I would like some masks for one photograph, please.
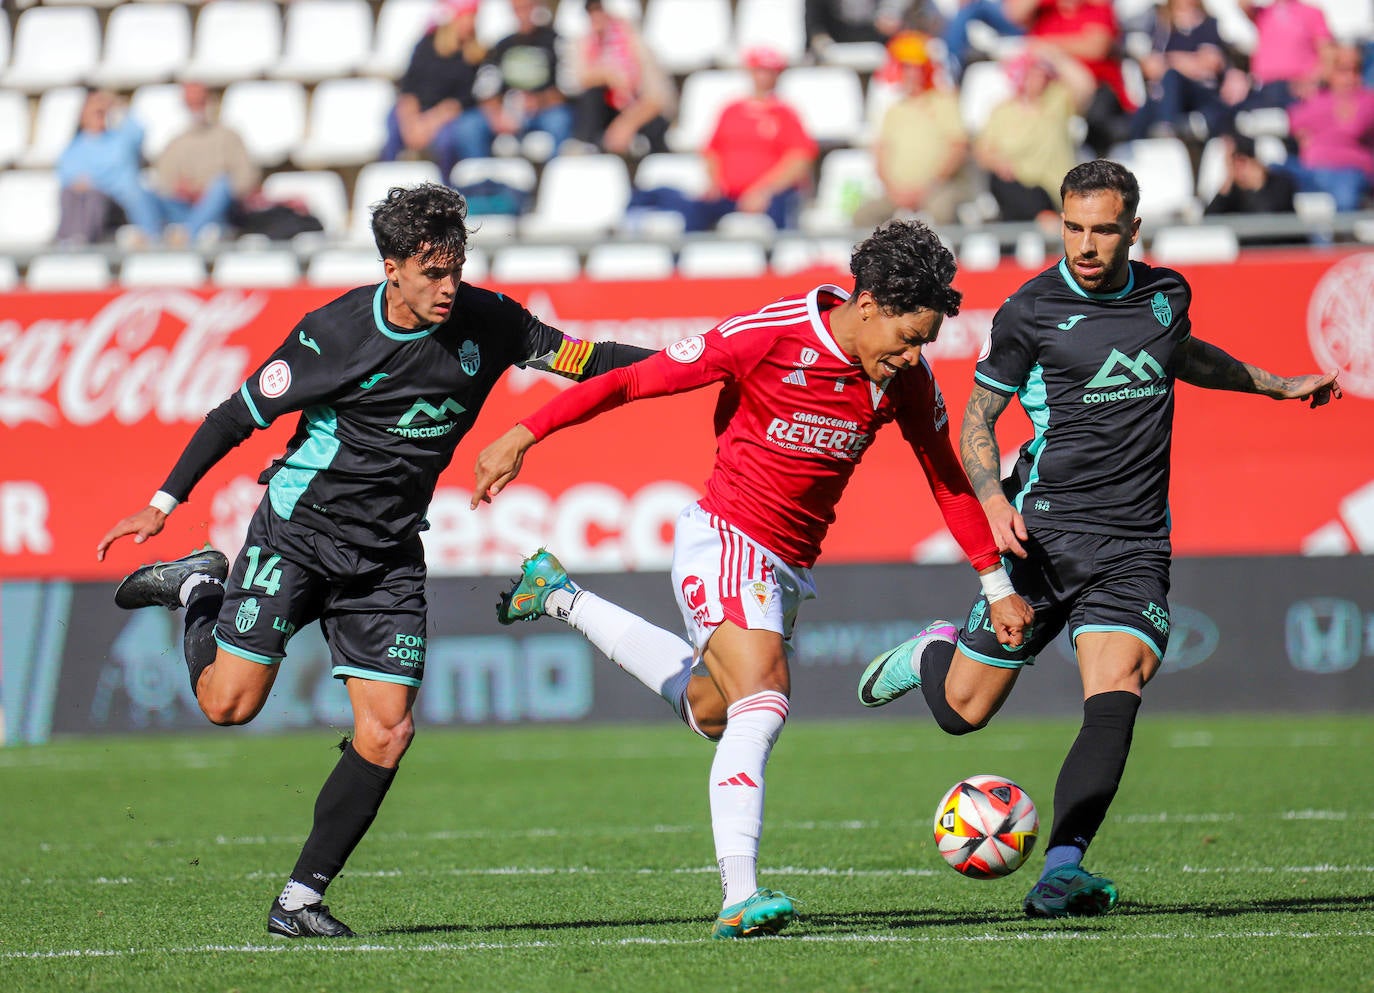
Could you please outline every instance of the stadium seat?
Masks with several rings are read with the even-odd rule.
[[[630,181],[625,163],[619,156],[607,154],[561,156],[550,161],[544,168],[533,209],[519,222],[522,236],[534,238],[594,237],[614,227],[623,217],[630,195]]]
[[[134,92],[130,102],[130,111],[144,127],[143,156],[148,161],[153,161],[165,148],[170,141],[189,126],[191,118],[183,97],[181,83],[152,83],[138,87]]]
[[[574,280],[580,275],[581,269],[576,249],[568,245],[514,245],[498,249],[492,258],[490,273],[492,279],[499,283],[522,283],[561,282]]]
[[[774,242],[770,256],[770,268],[776,275],[788,275],[816,267],[834,268],[847,273],[853,246],[849,239],[839,238],[812,238],[794,235],[783,235]]]
[[[832,42],[819,53],[820,62],[824,65],[845,67],[866,75],[873,73],[888,61],[888,50],[881,42]]]
[[[1139,214],[1147,225],[1162,223],[1170,219],[1193,217],[1199,213],[1195,192],[1196,186],[1191,159],[1185,145],[1177,138],[1144,138],[1118,145],[1107,155],[1127,166],[1136,175],[1141,191]]]
[[[0,74],[6,69],[9,63],[11,46],[11,24],[8,9],[0,9]]]
[[[462,280],[470,285],[480,285],[486,282],[490,274],[490,260],[487,252],[470,244],[468,248],[466,261],[463,269]]]
[[[100,55],[100,27],[96,11],[89,6],[75,7],[32,7],[18,14],[15,26],[9,67],[0,77],[0,88],[36,93],[55,87],[82,83],[98,62]]]
[[[677,270],[680,275],[691,278],[745,278],[763,275],[768,271],[768,261],[764,248],[755,241],[737,241],[712,239],[688,242],[682,246],[678,257]]]
[[[237,80],[251,79],[265,73],[277,63],[280,55],[282,28],[279,7],[273,0],[216,0],[203,6],[197,19],[191,59],[182,71],[182,78],[197,80],[211,86],[225,86]]]
[[[301,273],[299,263],[294,252],[287,249],[267,249],[263,250],[230,250],[221,253],[215,258],[210,280],[217,286],[250,288],[259,287],[283,287],[295,285],[300,279]]]
[[[48,167],[54,165],[77,131],[81,109],[85,100],[85,90],[78,86],[62,86],[45,91],[39,99],[28,146],[18,160],[20,166],[28,168]]]
[[[1239,256],[1240,246],[1236,233],[1229,227],[1211,224],[1162,227],[1156,232],[1151,240],[1148,254],[1155,263],[1164,265],[1232,262]]]
[[[1374,5],[1367,0],[1307,0],[1310,4],[1323,10],[1327,24],[1335,38],[1341,42],[1361,45],[1374,39]]]
[[[305,272],[305,282],[316,286],[351,287],[379,283],[383,277],[383,267],[374,250],[352,249],[325,249],[311,256]]]
[[[109,263],[104,255],[90,252],[65,253],[65,252],[38,254],[29,261],[25,277],[25,285],[32,290],[62,292],[78,290],[97,290],[107,288],[113,281]]]
[[[964,124],[970,135],[976,135],[981,131],[993,109],[1013,94],[1012,85],[1001,65],[996,62],[986,61],[970,63],[965,69],[959,91],[960,111]]]
[[[311,100],[306,135],[291,155],[292,163],[304,169],[352,167],[374,162],[386,139],[386,119],[395,101],[395,87],[390,81],[374,78],[327,79],[316,87]]]
[[[959,246],[958,263],[961,270],[974,271],[984,271],[997,268],[1001,260],[1000,240],[996,234],[983,231],[973,231],[966,235]]]
[[[815,199],[811,205],[803,208],[800,224],[803,231],[812,234],[823,234],[849,231],[852,227],[852,218],[855,207],[882,194],[882,186],[877,177],[871,152],[866,149],[835,149],[821,159]]]
[[[1248,55],[1253,52],[1257,39],[1257,30],[1254,23],[1241,8],[1237,0],[1208,0],[1207,9],[1217,19],[1219,32],[1224,42],[1241,53]]]
[[[364,73],[394,80],[399,79],[407,67],[415,45],[424,33],[434,6],[432,0],[383,0],[377,16],[370,55],[363,68]]]
[[[710,138],[720,112],[728,103],[751,94],[751,84],[748,72],[738,69],[705,69],[693,73],[687,77],[682,86],[677,118],[667,135],[667,143],[674,152],[697,152]]]
[[[798,112],[807,131],[817,142],[846,145],[860,142],[864,120],[864,95],[859,75],[855,70],[838,66],[795,66],[784,71],[779,78],[777,91],[780,98]]]
[[[191,18],[187,8],[179,3],[124,3],[111,10],[105,29],[103,57],[92,73],[92,81],[99,85],[122,90],[145,84],[163,82],[175,78],[190,57],[192,34]]]
[[[664,187],[676,189],[690,196],[700,197],[709,186],[709,175],[702,157],[695,153],[668,153],[650,153],[640,160],[634,175],[634,186],[639,189],[650,189]]]
[[[455,165],[449,177],[450,184],[460,190],[479,182],[490,180],[499,182],[526,193],[532,193],[537,185],[537,178],[534,166],[529,160],[517,157],[479,157],[460,160]]]
[[[517,22],[508,2],[497,3],[486,2],[479,5],[475,26],[478,39],[484,46],[489,47],[513,32],[517,26]]]
[[[326,170],[312,171],[280,171],[267,176],[262,182],[262,192],[270,200],[276,202],[298,201],[304,204],[307,210],[321,222],[324,234],[330,238],[339,238],[345,234],[348,224],[348,200],[343,180],[337,172]]]
[[[723,65],[730,56],[733,27],[730,0],[649,0],[642,25],[642,38],[662,68],[673,75],[688,75],[699,70]]]
[[[596,244],[589,251],[585,265],[585,274],[589,279],[610,281],[619,280],[645,280],[664,279],[673,276],[675,265],[672,251],[667,245],[657,242],[625,242],[617,241]]]
[[[885,81],[874,76],[869,78],[865,98],[863,142],[868,145],[879,131],[883,119],[888,109],[902,97],[902,87],[899,81]]]
[[[27,97],[16,91],[0,91],[0,170],[15,163],[27,149],[29,144],[30,118]]]
[[[125,256],[119,272],[119,284],[133,288],[156,287],[199,287],[206,281],[206,265],[200,255],[193,252],[162,251],[133,252]],[[217,2],[232,2],[232,0],[217,0]]]
[[[558,0],[552,24],[555,31],[560,37],[569,40],[579,39],[587,32],[589,22],[587,17],[585,0]],[[636,25],[641,22],[643,15],[643,8],[640,0],[605,0],[605,10],[614,16],[623,18]]]
[[[369,58],[373,28],[372,11],[365,0],[293,0],[286,8],[281,60],[269,72],[272,77],[314,83],[328,78],[349,76],[359,71]]]
[[[0,292],[7,292],[17,289],[20,284],[20,278],[18,268],[13,258],[6,255],[0,255]]]
[[[220,122],[235,129],[243,139],[250,155],[257,164],[266,167],[281,165],[301,142],[305,134],[306,108],[306,93],[301,83],[287,80],[247,80],[235,81],[225,88],[220,109]]]
[[[440,183],[443,179],[435,163],[426,161],[370,162],[361,168],[354,183],[348,239],[357,244],[373,244],[370,207],[385,197],[392,186],[411,187],[426,182]]]
[[[766,214],[741,211],[733,211],[722,216],[716,224],[715,229],[717,235],[725,239],[750,240],[769,246],[777,237],[777,229],[772,219]]]
[[[59,186],[55,173],[47,169],[35,170],[11,170],[0,173],[0,248],[11,249],[39,248],[50,245],[55,238],[59,221]]]
[[[805,0],[737,0],[735,8],[735,59],[738,63],[740,54],[751,47],[766,46],[781,53],[791,65],[800,64],[806,52],[805,15]]]

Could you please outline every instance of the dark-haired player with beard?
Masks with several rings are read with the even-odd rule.
[[[372,210],[372,228],[386,278],[376,285],[354,289],[306,316],[236,394],[208,414],[149,506],[115,524],[97,546],[98,559],[125,534],[140,543],[162,531],[166,518],[210,468],[252,433],[295,411],[301,414],[285,452],[259,478],[268,487],[231,572],[223,554],[210,549],[136,570],[115,591],[119,607],[186,607],[185,655],[198,705],[215,725],[251,722],[265,703],[293,632],[317,619],[330,648],[334,678],[344,679],[354,716],[354,733],[316,800],[313,828],[285,887],[268,912],[268,933],[277,937],[351,937],[354,933],[322,905],[323,894],[373,821],[414,735],[412,708],[424,671],[426,632],[425,564],[420,534],[438,479],[499,378],[511,366],[534,367],[579,380],[651,355],[646,349],[569,339],[506,296],[462,282],[468,234],[465,202],[458,192],[432,183],[410,189],[394,188]]]
[[[1322,404],[1342,395],[1334,374],[1281,377],[1244,363],[1192,335],[1189,285],[1179,272],[1128,260],[1140,230],[1138,181],[1120,164],[1100,159],[1070,169],[1061,185],[1064,259],[1023,285],[994,316],[990,340],[978,362],[961,432],[961,458],[1007,560],[1013,587],[1034,607],[1035,623],[1017,646],[1000,639],[985,599],[976,601],[962,629],[941,620],[872,662],[861,679],[858,697],[867,707],[881,706],[919,686],[939,727],[954,735],[982,728],[1002,705],[1021,671],[1067,626],[1073,640],[1084,692],[1083,725],[1059,772],[1044,872],[1023,902],[1032,917],[1090,916],[1109,912],[1119,900],[1115,883],[1082,868],[1083,855],[1101,825],[1124,770],[1143,688],[1158,669],[1168,644],[1171,553],[1167,504],[1175,382]],[[1015,395],[1035,428],[1010,476],[1002,481],[995,423]]]
[[[816,595],[811,571],[843,490],[879,427],[895,421],[912,448],[951,531],[983,581],[1000,638],[1017,645],[1032,613],[1011,588],[988,523],[950,442],[944,401],[922,352],[960,305],[953,258],[929,227],[901,221],[879,229],[852,252],[853,293],[826,284],[727,319],[705,334],[690,336],[642,362],[572,388],[518,424],[479,455],[473,506],[509,485],[529,448],[555,431],[632,400],[722,385],[716,411],[717,455],[703,498],[684,509],[676,522],[672,585],[690,640],[674,635],[574,584],[550,552],[532,554],[497,613],[504,624],[550,614],[572,625],[617,664],[663,698],[692,730],[717,744],[709,781],[712,825],[724,896],[712,935],[721,940],[775,933],[794,919],[794,907],[787,895],[758,886],[757,863],[763,816],[765,764],[788,716],[792,627],[800,604]]]

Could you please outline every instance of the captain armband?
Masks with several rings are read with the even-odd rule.
[[[988,603],[991,604],[1015,594],[1015,591],[1005,567],[999,567],[994,571],[979,575],[983,593]]]

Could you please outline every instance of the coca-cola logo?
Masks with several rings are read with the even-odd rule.
[[[251,358],[248,348],[230,344],[231,337],[254,320],[266,304],[266,295],[227,289],[206,300],[187,290],[153,289],[124,293],[87,319],[39,319],[26,326],[15,320],[0,320],[0,423],[11,428],[32,421],[49,427],[90,425],[109,418],[130,425],[152,416],[165,423],[195,421],[239,387],[246,375]]]

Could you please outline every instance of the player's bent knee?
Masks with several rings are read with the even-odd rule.
[[[240,695],[229,697],[205,696],[198,701],[202,711],[210,722],[218,726],[239,726],[251,722],[261,710],[265,700],[254,697]]]

